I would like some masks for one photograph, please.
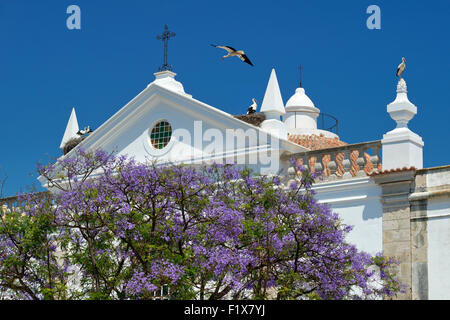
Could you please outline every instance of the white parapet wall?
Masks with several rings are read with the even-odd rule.
[[[375,254],[382,251],[382,206],[380,201],[381,189],[370,177],[365,177],[361,178],[354,178],[330,182],[317,183],[313,188],[317,193],[316,196],[320,203],[325,203],[329,205],[333,211],[339,214],[345,224],[353,226],[353,230],[348,234],[348,241],[356,246],[360,250],[367,252],[371,254]]]

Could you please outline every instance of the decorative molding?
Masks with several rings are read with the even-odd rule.
[[[432,198],[443,197],[450,197],[450,189],[446,189],[442,190],[437,190],[421,192],[417,192],[410,194],[408,198],[410,202],[411,201],[419,201],[428,199]]]

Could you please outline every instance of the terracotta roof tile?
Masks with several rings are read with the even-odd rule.
[[[402,168],[398,168],[381,171],[372,173],[370,176],[380,175],[393,173],[397,172],[412,171],[416,171],[416,169],[414,166],[410,167],[406,167],[406,166]]]
[[[348,144],[342,141],[337,138],[329,138],[322,135],[319,136],[314,134],[312,135],[289,135],[288,140],[303,146],[312,150],[316,150],[329,148],[343,146]]]

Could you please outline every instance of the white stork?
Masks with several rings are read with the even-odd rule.
[[[77,135],[82,136],[88,133],[94,132],[92,130],[89,126],[87,127],[85,127],[84,130],[79,130],[77,133]]]
[[[229,46],[222,46],[211,44],[211,46],[221,48],[227,51],[228,53],[227,55],[222,57],[222,60],[229,57],[236,56],[244,62],[245,62],[253,66],[252,62],[249,59],[242,50],[237,50]]]
[[[406,67],[406,60],[403,56],[402,59],[402,61],[398,66],[396,75],[401,78],[401,76]]]
[[[247,115],[250,114],[252,114],[256,112],[257,107],[257,103],[256,99],[253,98],[253,100],[252,98],[253,104],[248,107]]]

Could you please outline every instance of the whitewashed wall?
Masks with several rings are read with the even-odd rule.
[[[235,163],[244,163],[257,172],[266,170],[270,173],[276,173],[279,169],[279,151],[283,152],[284,144],[290,144],[286,148],[294,147],[296,152],[304,151],[304,148],[287,141],[281,142],[264,133],[259,129],[228,116],[219,121],[210,116],[205,116],[189,104],[182,105],[179,101],[174,102],[162,97],[155,97],[140,106],[139,112],[133,115],[126,124],[119,127],[100,147],[110,152],[115,151],[121,154],[132,156],[139,162],[154,161],[161,163],[192,163],[221,162],[225,159]],[[153,126],[160,120],[165,120],[169,122],[173,131],[172,138],[167,146],[159,151],[151,147],[150,132]],[[267,151],[272,150],[273,154]]]
[[[428,277],[429,299],[433,300],[438,299],[450,299],[450,199],[442,199],[430,200],[427,207],[428,221]]]
[[[371,178],[366,177],[364,178],[356,178],[332,182],[320,183],[313,188],[317,193],[316,197],[322,203],[327,203],[332,208],[334,212],[337,212],[346,224],[354,226],[353,230],[348,234],[348,241],[356,245],[360,250],[365,251],[371,254],[375,254],[382,251],[382,206],[380,200],[381,188],[371,180]]]

